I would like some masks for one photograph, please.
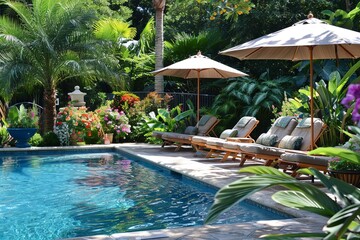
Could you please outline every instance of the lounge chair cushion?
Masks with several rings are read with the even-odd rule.
[[[209,115],[206,115],[202,116],[202,117],[199,121],[198,125],[201,126],[205,126],[206,123],[210,120],[211,116]]]
[[[305,118],[301,120],[297,126],[299,128],[307,128],[311,127],[311,118]]]
[[[198,132],[197,135],[202,136],[206,135],[210,128],[214,126],[214,124],[219,120],[214,116],[209,115],[205,115],[201,117],[201,118],[196,126],[198,128]]]
[[[223,131],[220,136],[221,139],[225,139],[229,137],[233,137],[237,136],[238,131],[236,130],[238,129],[227,129]]]
[[[288,116],[283,116],[285,117],[280,117],[275,121],[274,125],[278,127],[285,128],[286,128],[292,119],[294,119],[294,117]]]
[[[332,157],[318,156],[312,156],[304,154],[292,153],[286,153],[281,155],[281,159],[289,162],[300,163],[315,165],[324,166],[328,166],[329,161],[332,160]]]
[[[242,144],[240,145],[239,146],[240,150],[246,153],[258,154],[263,155],[279,156],[284,153],[285,153],[285,149],[275,147],[265,146],[257,144]]]
[[[188,141],[190,143],[193,136],[194,135],[186,134],[170,132],[167,132],[169,133],[166,133],[161,137],[165,140],[176,142],[176,140]]]
[[[257,144],[261,144],[267,146],[273,146],[277,143],[277,139],[278,139],[277,135],[273,134],[263,133],[257,138],[256,142]]]
[[[283,116],[278,118],[268,131],[267,133],[269,134],[273,134],[277,135],[278,139],[278,144],[279,142],[284,136],[289,135],[290,135],[298,123],[296,119],[297,118],[291,117]],[[291,120],[288,122],[286,127],[280,127],[278,126],[279,124],[283,126],[284,126],[284,122],[286,122],[285,120],[281,120],[286,118]],[[282,122],[281,124],[277,122]]]
[[[164,133],[168,133],[167,132],[161,131],[153,131],[152,134],[153,137],[161,139]]]
[[[294,136],[286,135],[280,142],[278,147],[281,148],[297,150],[300,150],[302,145],[303,137],[298,136]]]
[[[309,121],[310,118],[307,118],[307,120],[304,120],[304,124],[300,125],[300,122],[298,125],[291,133],[292,136],[298,136],[303,137],[302,145],[300,150],[305,151],[306,151],[310,150],[311,144],[311,127],[302,127],[303,125],[308,126],[308,124],[311,124],[311,120]],[[315,136],[319,137],[325,126],[326,126],[322,120],[318,118],[314,118],[314,136]],[[314,139],[315,141],[317,140],[315,139]]]
[[[194,126],[190,126],[186,127],[186,128],[184,132],[184,134],[196,135],[198,132],[198,128]]]
[[[237,124],[238,127],[243,128],[247,125],[249,121],[253,119],[253,117],[242,117]]]

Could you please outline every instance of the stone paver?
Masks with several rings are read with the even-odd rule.
[[[218,225],[210,225],[194,227],[134,232],[126,233],[118,233],[110,235],[103,235],[73,238],[73,240],[138,240],[143,239],[176,240],[221,240],[244,239],[258,239],[262,234],[275,233],[312,232],[320,232],[326,221],[326,219],[314,214],[287,208],[274,202],[271,198],[274,189],[269,189],[254,194],[250,199],[260,204],[294,216],[296,218],[281,220],[274,220],[260,221],[236,224]],[[123,144],[84,146],[80,147],[90,149],[97,148],[119,148],[127,153],[134,155],[142,159],[162,166],[189,177],[220,188],[221,187],[235,180],[245,176],[246,175],[237,173],[239,163],[235,161],[220,162],[219,159],[207,159],[193,152],[191,148],[183,148],[177,152],[174,151],[175,147],[167,146],[162,149],[159,145],[141,144],[128,144]],[[79,147],[71,147],[59,148],[58,146],[57,150],[61,151],[74,149],[78,149]],[[30,151],[12,148],[13,149],[3,149],[2,151]],[[252,165],[257,163],[250,161],[246,161],[246,165]],[[39,150],[39,148],[30,148],[34,151]],[[40,148],[44,150],[53,148]]]

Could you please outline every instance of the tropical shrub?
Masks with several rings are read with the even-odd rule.
[[[330,79],[328,83],[322,80],[315,84],[314,91],[314,116],[322,119],[328,126],[326,130],[320,138],[320,146],[335,146],[344,143],[345,139],[342,130],[351,124],[350,116],[352,109],[346,110],[341,103],[342,100],[345,96],[347,88],[346,87],[351,80],[351,78],[355,72],[360,66],[360,60],[357,63],[353,65],[345,75],[341,78],[339,72],[334,72],[330,75]],[[299,89],[299,94],[298,98],[290,99],[289,100],[299,111],[308,116],[310,112],[309,100],[310,96],[310,91],[309,87]]]
[[[3,147],[7,145],[11,142],[12,138],[8,132],[6,127],[4,126],[0,126],[0,147]]]
[[[155,112],[151,112],[144,118],[145,122],[142,123],[141,126],[142,131],[145,132],[146,141],[153,143],[160,143],[161,140],[152,137],[152,131],[175,132],[183,132],[186,126],[186,122],[189,122],[191,117],[192,118],[195,114],[192,108],[183,112],[181,110],[181,105],[178,105],[170,110],[166,109],[157,109],[158,114],[156,116]]]
[[[46,133],[43,135],[43,140],[41,144],[39,145],[42,146],[60,146],[60,141],[57,134],[55,132],[51,131]]]
[[[42,136],[38,133],[35,133],[33,137],[30,138],[29,143],[32,146],[40,146],[42,144],[43,140]]]
[[[136,102],[135,108],[139,111],[141,111],[145,113],[145,114],[149,114],[151,112],[155,112],[157,115],[157,110],[160,108],[167,108],[169,103],[172,99],[172,98],[173,97],[166,93],[164,97],[163,97],[159,94],[155,92],[149,92],[146,97],[137,103]]]
[[[227,81],[227,85],[215,99],[212,108],[215,115],[222,116],[222,121],[219,123],[227,127],[232,126],[239,120],[240,116],[254,116],[261,120],[257,128],[255,129],[254,134],[256,135],[266,131],[270,125],[273,117],[273,110],[272,106],[279,107],[281,105],[285,91],[291,91],[293,82],[288,78],[270,79],[267,71],[260,76],[258,80],[247,78],[230,79]]]
[[[297,108],[290,102],[285,93],[284,99],[282,103],[280,111],[278,109],[276,106],[272,105],[272,112],[274,116],[274,119],[271,120],[273,124],[276,120],[276,119],[282,116],[293,116],[297,118],[299,118],[299,112]]]

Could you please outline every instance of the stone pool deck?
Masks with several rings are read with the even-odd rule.
[[[250,199],[260,204],[294,216],[294,218],[282,220],[270,220],[235,224],[219,225],[211,225],[173,229],[156,230],[124,233],[117,233],[110,235],[102,235],[72,238],[72,240],[143,240],[147,239],[176,240],[187,240],[194,239],[209,240],[258,239],[261,235],[271,233],[317,232],[319,233],[327,220],[317,215],[284,207],[274,202],[271,198],[276,189],[268,189],[255,194]],[[102,148],[115,147],[144,159],[147,161],[160,165],[189,177],[220,188],[225,185],[245,176],[245,174],[238,174],[238,161],[230,161],[222,162],[218,159],[208,159],[194,152],[190,147],[185,147],[175,153],[175,147],[167,146],[162,148],[158,145],[125,143],[125,144],[83,146],[87,148]],[[256,165],[256,162],[246,161],[246,165]],[[16,151],[16,149],[7,149],[10,151]],[[69,147],[72,148],[82,148],[80,147]],[[58,151],[62,148],[56,148]],[[35,150],[40,148],[32,148]]]

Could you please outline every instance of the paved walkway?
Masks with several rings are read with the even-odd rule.
[[[102,235],[74,238],[71,240],[88,240],[92,239],[101,240],[143,240],[147,239],[174,240],[187,240],[194,239],[209,240],[258,239],[261,235],[269,233],[317,232],[320,232],[326,221],[326,219],[310,213],[286,208],[272,201],[271,196],[275,189],[263,191],[255,194],[250,199],[258,203],[292,215],[295,218],[283,220],[274,220],[260,221],[236,224],[220,225],[210,225],[195,227],[146,231],[126,233],[120,233],[109,235]],[[103,148],[116,147],[142,158],[147,161],[160,165],[187,176],[217,187],[221,187],[237,179],[245,176],[245,174],[238,174],[238,161],[229,161],[221,163],[218,159],[207,159],[198,155],[190,148],[183,148],[177,152],[174,151],[175,147],[167,146],[162,149],[159,145],[139,144],[134,144],[128,143],[124,144],[84,146],[84,148]],[[11,148],[13,149],[4,149],[1,151],[22,151],[23,149]],[[254,165],[258,163],[246,160],[246,165]],[[62,151],[61,147],[47,149]],[[76,149],[80,147],[67,147],[64,149]],[[37,150],[40,148],[31,148],[31,150]],[[41,148],[42,151],[48,148]]]

